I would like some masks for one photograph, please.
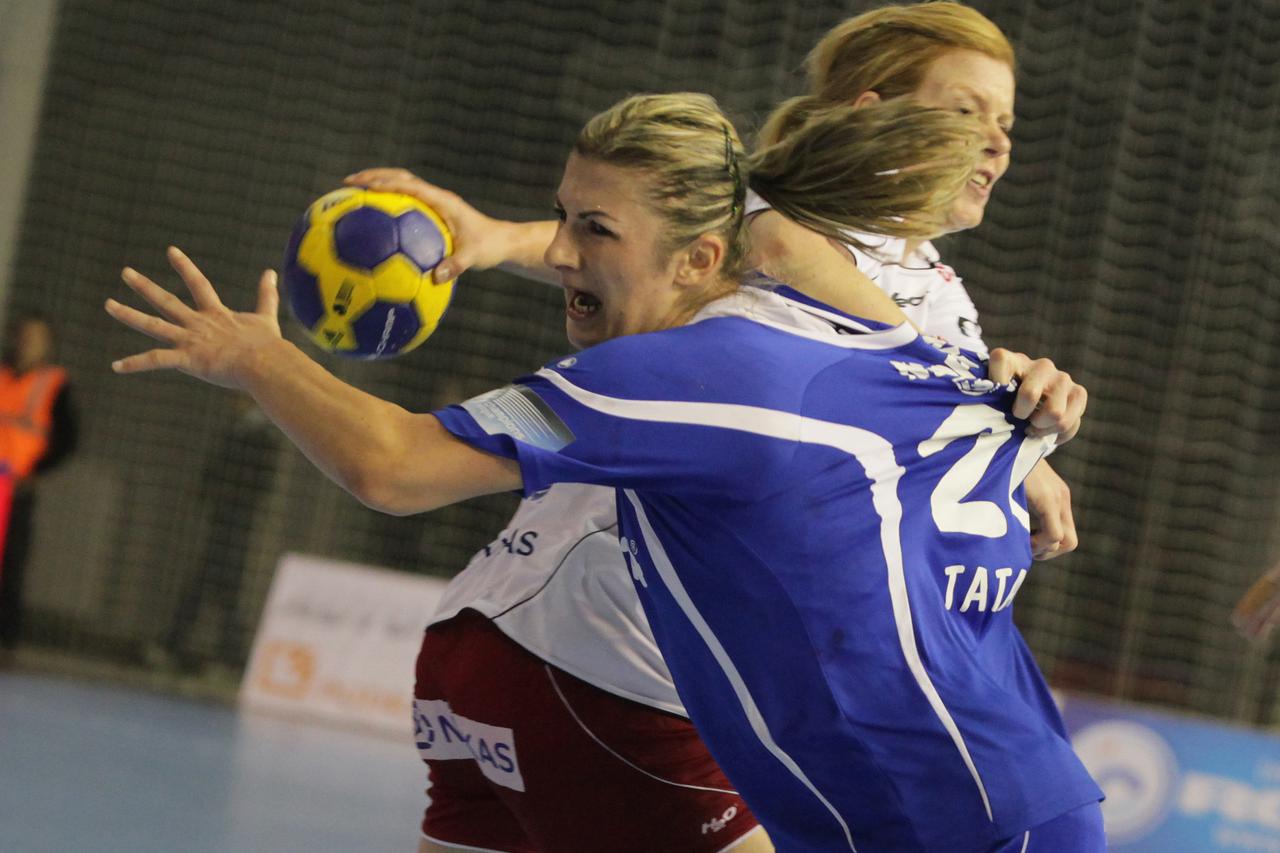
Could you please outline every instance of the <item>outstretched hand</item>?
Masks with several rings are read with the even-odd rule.
[[[487,269],[509,261],[510,240],[503,227],[510,224],[483,214],[455,193],[425,181],[403,168],[378,167],[362,170],[346,177],[344,183],[380,192],[400,193],[417,199],[430,207],[441,216],[454,238],[454,253],[438,265],[433,272],[433,280],[438,284],[454,279],[470,268]]]
[[[1076,435],[1087,404],[1087,391],[1047,358],[1033,359],[1026,355],[1001,348],[991,350],[988,368],[989,378],[1002,385],[1017,379],[1019,384],[1012,412],[1014,416],[1029,421],[1028,434],[1037,437],[1055,435],[1057,444],[1061,445]]]
[[[211,283],[182,251],[172,246],[166,251],[169,262],[182,279],[191,295],[195,307],[187,304],[177,296],[132,268],[122,270],[122,280],[158,313],[149,314],[111,299],[106,300],[105,307],[108,314],[119,322],[166,345],[115,361],[112,365],[113,371],[123,374],[173,369],[222,387],[242,388],[263,347],[282,338],[277,316],[279,300],[275,272],[267,270],[259,280],[257,306],[253,312],[237,312],[225,307]]]

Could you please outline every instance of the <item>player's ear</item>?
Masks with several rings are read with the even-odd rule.
[[[882,99],[878,92],[872,90],[868,90],[863,92],[856,98],[852,101],[851,106],[856,109],[880,103]]]
[[[720,271],[727,253],[727,244],[719,234],[707,233],[699,236],[680,252],[675,273],[675,284],[687,287],[700,285],[715,279]]]

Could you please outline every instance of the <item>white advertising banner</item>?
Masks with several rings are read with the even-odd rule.
[[[381,732],[408,739],[413,733],[412,693],[415,661],[425,627],[446,585],[445,580],[290,553],[280,560],[259,625],[239,696],[242,707],[317,719]]]

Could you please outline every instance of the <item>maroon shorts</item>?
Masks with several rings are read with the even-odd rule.
[[[720,851],[756,828],[756,820],[730,785],[686,719],[611,694],[553,667],[512,641],[486,618],[469,610],[427,629],[418,661],[414,709],[417,745],[429,768],[430,800],[422,826],[425,837],[444,844],[515,853],[679,850],[694,853]]]

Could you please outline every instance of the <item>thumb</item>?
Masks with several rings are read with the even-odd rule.
[[[1007,385],[1016,378],[1020,365],[1019,354],[1004,348],[998,348],[990,350],[988,365],[988,378],[1000,385]]]
[[[469,269],[473,261],[465,252],[459,251],[440,262],[434,269],[432,273],[432,279],[435,284],[443,284],[453,280]]]
[[[264,271],[259,281],[256,313],[264,315],[274,319],[278,316],[279,298],[279,293],[277,285],[277,274],[271,269]]]

